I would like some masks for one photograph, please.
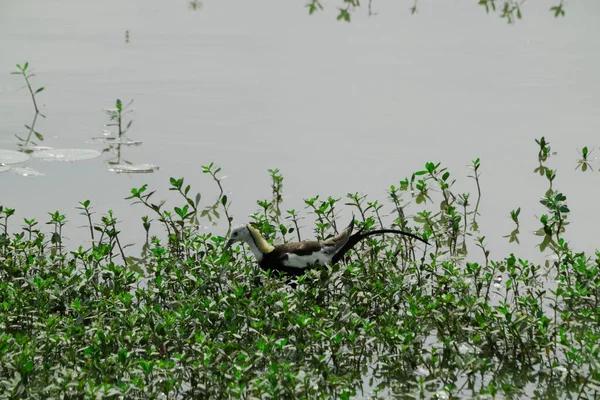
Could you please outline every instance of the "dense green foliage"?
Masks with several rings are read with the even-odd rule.
[[[141,221],[148,237],[140,258],[124,256],[115,215],[111,211],[97,220],[88,201],[80,202],[81,218],[87,222],[91,246],[69,251],[62,244],[66,217],[58,211],[50,214],[49,231],[28,218],[20,232],[9,231],[15,210],[0,206],[0,397],[13,398],[328,398],[437,396],[443,398],[488,397],[597,398],[600,393],[600,294],[599,253],[592,258],[572,250],[562,237],[569,212],[565,196],[554,189],[556,173],[544,165],[551,153],[548,143],[541,138],[537,171],[550,185],[541,202],[540,249],[554,255],[553,261],[539,266],[511,254],[501,260],[491,260],[477,224],[480,160],[472,162],[476,197],[452,192],[454,181],[448,170],[432,162],[391,188],[386,203],[350,193],[345,206],[354,209],[359,226],[378,227],[391,220],[392,225],[428,237],[431,246],[393,235],[366,239],[342,264],[311,271],[294,284],[259,270],[248,250],[240,246],[231,252],[223,251],[224,238],[199,229],[200,221],[222,221],[219,232],[231,227],[229,204],[219,177],[220,169],[211,164],[202,169],[220,188],[215,202],[201,207],[201,195],[192,196],[183,179],[171,179],[170,189],[180,194],[182,203],[170,208],[145,186],[133,189],[129,198],[152,213]],[[341,199],[316,197],[305,199],[306,209],[315,220],[312,233],[301,227],[301,212],[282,208],[283,178],[278,170],[271,170],[272,199],[258,201],[259,210],[250,218],[269,240],[279,242],[331,235],[348,221],[336,221]],[[508,239],[518,240],[519,209],[510,213],[517,226]]]

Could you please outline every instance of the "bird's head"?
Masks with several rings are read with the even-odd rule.
[[[240,241],[248,243],[252,239],[250,231],[248,225],[241,225],[234,228],[231,232],[230,237],[225,246],[226,250],[230,247],[235,243]]]

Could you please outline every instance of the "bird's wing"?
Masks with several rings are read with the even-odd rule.
[[[336,253],[340,249],[347,243],[350,238],[353,231],[354,223],[354,219],[352,219],[351,223],[339,234],[322,242],[321,242],[327,253]]]
[[[303,269],[312,266],[317,263],[324,265],[330,261],[332,255],[323,251],[326,249],[321,242],[311,241],[306,241],[304,242],[290,243],[278,246],[276,250],[278,251],[277,258],[283,266],[291,268]]]

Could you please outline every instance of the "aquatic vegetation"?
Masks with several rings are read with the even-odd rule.
[[[189,9],[195,11],[200,10],[202,6],[202,2],[201,2],[198,0],[192,0],[190,1],[189,2]]]
[[[524,11],[524,5],[525,1],[521,0],[479,0],[478,4],[484,8],[487,14],[499,14],[500,18],[504,19],[510,24],[522,19]],[[337,7],[338,11],[337,20],[342,20],[347,22],[351,22],[351,17],[355,11],[363,5],[359,0],[344,0],[341,6]],[[564,0],[557,0],[554,5],[548,9],[556,18],[565,16],[565,4]],[[305,5],[310,15],[320,10],[324,9],[323,4],[324,0],[308,0]],[[419,0],[412,0],[412,4],[408,8],[412,15],[418,13]],[[376,15],[377,13],[373,11],[373,0],[367,0],[368,16]]]
[[[102,154],[100,152],[92,149],[45,149],[36,151],[32,152],[32,157],[41,159],[45,161],[52,161],[69,162],[85,160],[92,159],[100,156]]]
[[[26,163],[31,158],[27,154],[20,152],[10,150],[0,149],[0,166],[5,167],[3,166],[8,166]]]
[[[117,129],[116,135],[120,138],[129,130],[134,120],[130,120],[125,127],[123,127],[123,118],[124,114],[131,113],[132,110],[127,111],[133,102],[132,100],[124,106],[120,99],[116,99],[115,105],[115,109],[105,109],[103,110],[109,118],[109,122],[105,127],[116,127]]]
[[[16,134],[18,151],[0,149],[0,173],[10,171],[21,176],[43,176],[44,174],[24,164],[33,158],[45,161],[53,161],[70,162],[92,159],[102,155],[99,151],[91,149],[56,149],[45,146],[41,146],[33,140],[34,135],[41,142],[45,138],[35,128],[38,116],[47,117],[40,112],[36,95],[44,91],[44,86],[34,90],[31,81],[34,76],[27,61],[23,66],[16,64],[18,70],[11,73],[22,76],[30,93],[35,113],[31,125],[24,125],[28,131],[27,137],[23,138]],[[109,170],[115,172],[138,173],[147,173],[156,171],[158,166],[150,164],[133,165],[126,161],[121,166],[121,145],[140,145],[141,141],[134,141],[124,136],[131,126],[133,121],[129,121],[124,127],[123,117],[131,103],[124,106],[118,98],[115,109],[104,110],[108,115],[110,119],[108,126],[117,128],[116,136],[109,136],[95,139],[102,142],[111,144],[102,152],[113,151],[117,153],[117,161],[108,160]]]
[[[115,103],[115,108],[102,110],[109,116],[109,123],[104,126],[109,127],[116,127],[115,133],[108,130],[104,132],[104,136],[92,138],[94,143],[108,144],[108,147],[104,148],[102,152],[113,154],[113,157],[107,160],[106,163],[109,171],[117,173],[152,173],[158,170],[159,166],[149,163],[135,164],[127,160],[122,157],[123,146],[127,147],[132,146],[140,146],[142,141],[129,139],[126,135],[134,120],[129,120],[126,125],[123,120],[125,114],[131,113],[134,110],[127,110],[133,102],[133,99],[125,106],[119,98]]]
[[[431,163],[390,187],[387,200],[349,192],[344,207],[355,211],[357,228],[395,227],[428,238],[428,246],[401,235],[370,236],[349,252],[345,260],[327,268],[317,268],[297,278],[295,284],[258,268],[252,255],[241,245],[226,251],[227,229],[231,222],[229,200],[222,186],[221,169],[211,163],[202,169],[215,180],[218,190],[216,202],[205,206],[183,178],[170,178],[170,189],[181,199],[170,206],[145,185],[131,190],[128,199],[151,212],[141,220],[147,239],[140,258],[122,244],[118,217],[111,211],[98,217],[89,199],[78,204],[90,245],[67,250],[62,235],[68,216],[58,211],[50,213],[47,225],[26,217],[21,231],[11,233],[9,220],[17,217],[16,210],[0,204],[0,392],[12,398],[85,397],[137,398],[358,398],[418,397],[465,398],[471,397],[596,398],[600,395],[600,251],[588,256],[563,239],[571,210],[555,176],[540,201],[540,250],[551,257],[541,266],[513,254],[491,259],[485,239],[476,223],[481,161],[472,162],[475,195],[454,193],[455,177],[439,163]],[[272,243],[331,236],[346,224],[336,218],[342,207],[340,198],[314,196],[305,200],[306,213],[285,209],[282,194],[284,179],[279,170],[269,170],[272,183],[271,199],[257,201],[258,211],[250,216],[253,226]],[[517,228],[509,238],[518,236],[520,208],[509,213]],[[221,221],[210,232],[199,225]]]
[[[29,64],[30,63],[26,62],[23,66],[16,64],[18,71],[14,71],[10,74],[22,76],[25,82],[31,97],[33,106],[35,111],[33,119],[30,125],[24,125],[28,132],[27,138],[22,138],[15,134],[15,136],[18,140],[20,149],[25,152],[29,152],[26,147],[30,145],[37,145],[33,140],[32,134],[40,141],[45,140],[42,134],[35,130],[35,126],[38,116],[45,118],[45,115],[40,112],[36,96],[38,94],[45,90],[44,86],[39,88],[34,91],[31,85],[31,79],[36,75],[30,71]]]
[[[589,171],[587,170],[593,171],[593,169],[591,165],[592,161],[589,157],[591,154],[593,150],[588,150],[588,146],[584,146],[580,153],[581,158],[578,160],[577,164],[576,169],[581,169],[582,173],[583,172]]]
[[[160,168],[154,164],[135,164],[137,165],[129,164],[112,164],[114,165],[109,165],[108,170],[112,172],[119,173],[151,173],[156,171]]]

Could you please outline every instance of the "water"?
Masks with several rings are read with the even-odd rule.
[[[534,138],[545,136],[558,153],[548,164],[559,171],[556,186],[567,195],[572,214],[566,237],[582,250],[593,251],[599,232],[597,209],[600,174],[575,171],[578,148],[599,146],[600,110],[600,2],[589,0],[569,3],[566,18],[554,19],[546,2],[525,3],[524,20],[511,27],[495,16],[488,16],[475,2],[421,1],[418,15],[410,16],[409,2],[375,0],[376,17],[367,17],[366,8],[355,13],[351,24],[335,22],[335,7],[309,17],[302,1],[206,1],[200,11],[189,10],[187,1],[133,0],[125,3],[115,0],[101,2],[4,0],[0,4],[0,148],[16,150],[15,132],[22,135],[34,116],[29,96],[19,76],[8,75],[16,63],[28,61],[35,70],[34,85],[47,87],[39,96],[46,119],[38,118],[36,129],[45,135],[44,147],[104,149],[90,139],[101,136],[108,118],[100,109],[113,107],[116,98],[134,100],[133,126],[127,136],[144,144],[122,149],[121,157],[132,163],[160,166],[153,174],[110,173],[106,162],[111,156],[73,163],[33,161],[26,165],[44,176],[24,176],[7,172],[0,174],[0,204],[17,209],[17,217],[47,218],[46,212],[58,209],[67,214],[73,226],[66,233],[76,245],[86,233],[74,226],[85,223],[73,208],[80,200],[91,199],[99,214],[111,209],[124,220],[121,227],[126,242],[143,240],[144,235],[139,218],[147,211],[124,200],[131,188],[147,183],[163,198],[169,198],[168,177],[183,177],[203,194],[203,205],[210,204],[217,190],[200,168],[212,161],[224,168],[226,190],[231,192],[233,223],[243,223],[257,208],[255,200],[271,196],[267,168],[279,168],[284,176],[285,208],[303,209],[302,198],[318,195],[342,197],[351,192],[363,192],[383,200],[386,189],[430,161],[441,161],[459,179],[457,192],[476,191],[465,166],[479,156],[482,160],[482,199],[480,225],[494,257],[502,257],[512,251],[529,258],[538,257],[532,232],[542,209],[537,200],[547,188],[546,180],[532,173],[536,166]],[[501,238],[513,229],[508,212],[521,206],[521,247]],[[349,219],[351,210],[345,208],[342,219]],[[207,228],[223,235],[223,228]]]

